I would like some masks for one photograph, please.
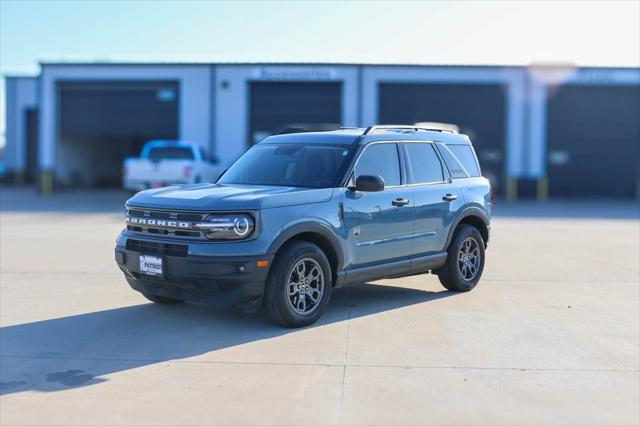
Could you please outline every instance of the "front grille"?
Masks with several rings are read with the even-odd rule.
[[[197,223],[201,222],[208,214],[150,210],[135,208],[131,208],[126,212],[129,217],[151,220],[164,221],[173,221]],[[186,228],[179,228],[164,226],[161,224],[147,224],[129,223],[126,228],[130,231],[156,235],[161,235],[199,239],[207,239],[199,230],[195,229],[191,226]]]
[[[188,246],[180,244],[171,244],[150,242],[133,239],[128,239],[126,245],[127,250],[152,254],[181,257],[186,257],[188,252]]]

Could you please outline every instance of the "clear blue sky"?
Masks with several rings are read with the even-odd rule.
[[[640,66],[640,1],[602,2],[501,1],[495,2],[466,1],[456,2],[419,1],[411,2],[300,2],[129,1],[22,1],[0,0],[0,72],[4,74],[38,74],[38,60],[107,61],[270,62],[343,62],[451,64],[506,64],[525,65],[534,62],[569,62],[581,65],[612,66]],[[4,83],[0,95],[0,127],[4,129]]]

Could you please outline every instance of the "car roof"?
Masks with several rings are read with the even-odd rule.
[[[434,141],[449,144],[472,144],[466,135],[445,130],[434,129],[430,130],[407,126],[373,126],[368,128],[342,128],[337,130],[316,132],[291,133],[269,136],[258,143],[265,144],[282,143],[320,144],[337,145],[351,145],[356,144],[363,145],[378,141]]]

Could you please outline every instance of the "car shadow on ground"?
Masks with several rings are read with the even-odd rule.
[[[192,357],[243,344],[274,338],[308,329],[392,310],[455,295],[447,291],[435,292],[381,285],[360,284],[335,290],[328,309],[317,323],[303,329],[290,329],[275,325],[262,313],[250,315],[234,310],[221,310],[194,304],[163,306],[150,303],[0,328],[0,395],[29,391],[52,392],[88,386],[105,381],[101,376],[167,361]],[[88,362],[91,366],[85,370],[68,367]]]

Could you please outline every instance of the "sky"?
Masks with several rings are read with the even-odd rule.
[[[38,61],[215,62],[326,62],[434,64],[493,64],[526,65],[533,63],[569,63],[586,66],[640,66],[640,1],[491,1],[394,1],[321,1],[179,1],[56,1],[0,0],[0,74],[38,75]],[[4,80],[0,86],[0,131],[4,130]]]

